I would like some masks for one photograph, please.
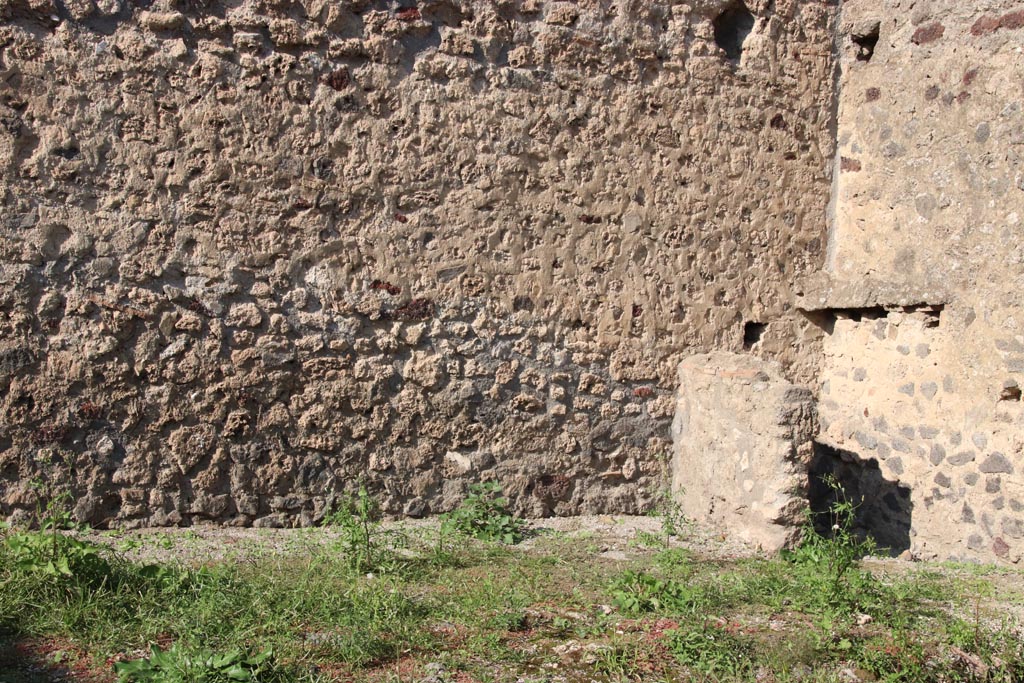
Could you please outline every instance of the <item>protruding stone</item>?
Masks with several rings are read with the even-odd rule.
[[[673,489],[686,515],[730,532],[767,550],[777,550],[797,539],[806,503],[806,489],[816,427],[814,407],[810,391],[792,385],[783,378],[780,365],[753,357],[720,352],[689,357],[679,365],[679,392],[674,427]]]
[[[186,20],[185,16],[179,12],[163,12],[143,11],[140,15],[140,20],[142,24],[151,30],[156,31],[169,31],[181,28],[185,24]]]
[[[432,388],[437,386],[444,377],[443,359],[439,354],[435,354],[424,351],[414,351],[405,365],[403,371],[404,378],[424,388]]]
[[[999,400],[1004,401],[1020,401],[1022,397],[1022,391],[1015,379],[1004,380],[1000,393]]]
[[[225,324],[232,327],[249,328],[257,328],[261,323],[263,318],[260,310],[256,304],[252,303],[234,304],[230,309],[225,319]]]

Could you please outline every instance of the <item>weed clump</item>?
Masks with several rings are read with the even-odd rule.
[[[666,611],[676,613],[689,611],[695,603],[698,592],[697,587],[686,585],[674,579],[660,579],[644,572],[626,571],[614,580],[611,585],[611,595],[616,606],[625,612],[631,614]]]
[[[859,569],[858,564],[861,559],[874,553],[878,549],[874,539],[869,536],[861,538],[854,532],[856,504],[847,497],[842,487],[833,475],[826,475],[823,481],[837,496],[826,513],[829,517],[831,535],[825,536],[818,533],[809,514],[804,526],[801,544],[795,550],[782,552],[782,558],[794,568],[804,589],[805,601],[815,602],[822,601],[826,607],[846,613],[865,608],[870,603],[877,602],[883,587],[870,573]]]
[[[365,486],[361,486],[356,494],[343,498],[335,510],[325,517],[324,525],[337,528],[340,532],[338,544],[350,568],[361,573],[373,571],[390,570],[395,568],[395,550],[404,545],[404,538],[399,531],[383,529],[381,525],[381,511],[379,505],[369,494]]]
[[[78,537],[85,528],[75,523],[66,506],[71,497],[67,494],[53,496],[45,506],[37,509],[38,530],[16,529],[0,522],[1,545],[17,576],[38,593],[51,599],[59,598],[69,602],[105,588],[116,588],[124,584],[128,578],[120,564],[107,557],[103,547]]]
[[[151,656],[130,661],[115,663],[114,670],[118,677],[118,681],[124,683],[267,683],[286,680],[276,668],[271,649],[254,654],[248,654],[238,650],[218,654],[206,649],[189,650],[176,643],[166,651],[156,646],[151,647]]]
[[[471,485],[469,494],[458,508],[445,515],[443,519],[444,528],[481,540],[504,543],[509,545],[519,543],[525,536],[526,522],[509,511],[507,499],[501,495],[501,486],[495,482],[486,482]]]
[[[706,621],[694,628],[683,628],[672,631],[668,639],[668,646],[679,662],[695,671],[708,675],[724,675],[737,678],[747,675],[754,669],[755,650],[751,641],[741,636],[728,623],[710,622]]]
[[[660,519],[660,535],[649,532],[640,532],[637,536],[637,542],[646,547],[667,549],[671,547],[672,539],[681,537],[686,533],[691,522],[686,518],[681,506],[669,488],[662,490],[648,515]]]

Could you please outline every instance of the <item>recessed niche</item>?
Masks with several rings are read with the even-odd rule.
[[[760,341],[767,327],[767,324],[753,321],[749,321],[744,324],[743,344],[744,350],[749,350]]]
[[[744,44],[755,24],[755,18],[741,0],[733,3],[724,11],[716,17],[713,23],[715,43],[723,50],[730,61],[738,62],[741,57]]]
[[[879,40],[880,32],[880,21],[868,21],[855,28],[851,34],[851,39],[858,47],[858,51],[856,59],[860,61],[870,61],[874,53],[875,48]]]

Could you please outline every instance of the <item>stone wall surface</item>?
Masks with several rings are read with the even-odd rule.
[[[727,531],[753,546],[773,553],[798,541],[808,502],[809,472],[818,428],[813,393],[807,388],[797,386],[786,380],[779,365],[750,355],[716,352],[689,357],[679,365],[679,396],[673,427],[673,485],[683,513],[689,518]]]
[[[1024,553],[1024,412],[1019,385],[1024,382],[1024,245],[1024,4],[1018,1],[848,1],[841,15],[838,149],[827,283],[808,285],[800,305],[815,314],[826,331],[820,387],[821,441],[841,451],[847,460],[878,467],[882,480],[910,493],[909,508],[894,494],[887,503],[891,523],[909,524],[908,548],[917,556],[1020,560]]]
[[[203,520],[275,526],[315,522],[341,493],[365,481],[390,513],[418,515],[450,508],[473,479],[500,480],[519,512],[535,515],[644,510],[655,497],[667,454],[677,363],[687,352],[745,348],[781,363],[792,378],[811,381],[819,332],[793,309],[793,282],[823,267],[833,146],[833,6],[822,0],[755,0],[748,25],[717,25],[725,0],[429,1],[417,2],[241,0],[234,1],[0,0],[0,514],[17,517],[35,505],[38,485],[71,489],[79,519],[95,524],[188,524]],[[956,112],[982,106],[984,88],[1010,87],[982,66],[968,101],[929,105]],[[988,150],[1005,138],[1017,112],[989,112]],[[977,39],[990,46],[1018,34],[1002,28]],[[993,241],[1003,233],[991,210]]]

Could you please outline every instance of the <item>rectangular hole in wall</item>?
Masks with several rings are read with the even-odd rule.
[[[766,323],[751,321],[744,323],[743,338],[743,346],[745,350],[751,350],[761,339],[767,327]]]

